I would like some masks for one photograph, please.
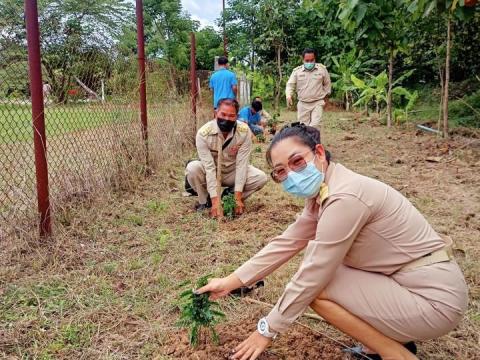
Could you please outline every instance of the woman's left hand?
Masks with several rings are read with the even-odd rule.
[[[237,360],[255,360],[258,356],[264,352],[267,347],[271,344],[272,340],[269,338],[262,335],[257,331],[254,331],[247,339],[240,344],[234,349],[235,353],[231,358]]]

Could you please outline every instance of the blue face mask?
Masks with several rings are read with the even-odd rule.
[[[324,179],[324,174],[318,170],[314,164],[313,160],[307,164],[306,168],[299,172],[290,171],[287,178],[282,183],[283,189],[287,192],[295,196],[305,198],[309,198],[314,196],[318,194],[320,190],[321,185]]]
[[[315,63],[307,62],[306,63],[305,61],[304,66],[306,70],[311,70],[315,67]]]

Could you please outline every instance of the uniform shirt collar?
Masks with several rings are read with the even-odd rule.
[[[328,167],[325,175],[325,179],[321,186],[319,194],[316,199],[317,204],[320,205],[329,197],[329,192],[328,185],[335,170],[335,168],[336,164],[334,162],[330,161],[330,163]]]

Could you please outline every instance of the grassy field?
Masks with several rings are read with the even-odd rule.
[[[47,106],[45,109],[45,117],[47,137],[53,137],[62,134],[95,128],[106,125],[131,121],[136,121],[138,112],[136,106],[115,105],[107,103],[108,104],[79,104],[63,106]],[[0,143],[11,143],[27,141],[31,141],[33,137],[31,105],[8,105],[4,104],[0,106]]]
[[[219,326],[220,345],[203,344],[193,351],[188,347],[186,332],[175,327],[178,316],[177,297],[180,291],[178,285],[185,280],[194,280],[204,274],[226,275],[240,265],[292,222],[303,204],[287,195],[271,180],[262,191],[247,201],[247,213],[238,219],[220,224],[192,210],[195,199],[181,197],[184,157],[172,160],[129,193],[105,193],[100,199],[64,211],[58,215],[55,238],[41,244],[19,240],[3,243],[0,249],[3,260],[0,266],[0,357],[10,358],[69,359],[224,359],[229,350],[255,328],[258,317],[268,312],[268,308],[231,299],[221,302],[228,319]],[[458,328],[440,339],[419,343],[419,359],[480,359],[480,246],[480,196],[478,189],[480,178],[480,145],[478,140],[458,137],[445,141],[417,131],[411,126],[390,131],[373,120],[358,119],[350,113],[326,113],[324,141],[336,160],[363,174],[377,178],[393,186],[409,198],[425,215],[437,231],[450,234],[456,241],[456,256],[465,274],[470,290],[469,311]],[[278,340],[261,359],[349,359],[341,351],[340,343],[353,344],[352,340],[319,321],[302,319],[302,325],[296,325]],[[254,299],[274,304],[302,258],[298,256],[266,280],[266,288],[252,295]],[[253,152],[253,164],[267,170],[264,158],[266,145],[260,144],[261,152]],[[294,119],[294,112],[282,115],[284,121]]]

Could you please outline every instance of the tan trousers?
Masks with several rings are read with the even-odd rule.
[[[191,162],[187,165],[186,172],[187,180],[198,195],[200,204],[206,204],[208,194],[206,180],[206,172],[201,162],[197,160]],[[247,177],[243,192],[243,199],[245,199],[255,192],[261,189],[266,183],[268,179],[266,174],[262,171],[249,164],[247,172]],[[231,187],[235,185],[235,171],[230,171],[232,172],[222,174],[222,186]]]
[[[412,341],[432,339],[446,334],[458,325],[467,307],[468,300],[467,287],[460,268],[454,261],[428,265],[412,270],[400,271],[389,276],[381,273],[368,272],[343,265],[339,266],[333,278],[324,290],[328,299],[334,302],[371,325],[385,335],[402,343]]]
[[[323,107],[325,103],[324,99],[316,101],[307,103],[308,102],[298,101],[297,106],[297,120],[302,123],[306,125],[315,127],[319,127],[321,123],[323,112]]]

